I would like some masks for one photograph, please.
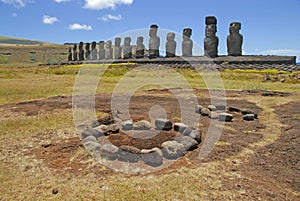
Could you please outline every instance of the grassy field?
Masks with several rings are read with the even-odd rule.
[[[77,136],[74,127],[71,109],[48,111],[40,111],[37,115],[29,116],[7,109],[4,104],[10,104],[39,99],[43,99],[55,96],[72,96],[74,83],[81,66],[52,66],[46,67],[26,66],[22,67],[2,64],[0,68],[0,103],[1,107],[0,128],[0,200],[148,200],[234,200],[247,199],[246,193],[241,189],[232,189],[224,185],[224,181],[239,180],[243,177],[248,177],[238,172],[231,171],[232,167],[247,162],[256,150],[273,142],[278,138],[282,125],[274,114],[274,107],[289,102],[299,100],[300,81],[289,77],[295,73],[285,73],[274,71],[225,71],[218,74],[222,79],[226,90],[264,90],[293,93],[288,97],[263,97],[259,99],[250,96],[245,98],[261,107],[265,116],[261,118],[261,124],[270,125],[266,129],[267,133],[261,141],[243,150],[237,155],[224,161],[202,163],[198,166],[183,167],[175,171],[155,174],[133,176],[120,173],[112,173],[105,167],[95,162],[86,152],[83,147],[76,151],[72,160],[78,160],[81,167],[80,173],[75,173],[67,169],[57,170],[45,166],[43,161],[33,158],[28,154],[31,150],[51,143],[70,139]],[[121,79],[132,70],[132,65],[111,66],[104,72],[97,92],[109,94],[113,92],[114,88]],[[210,72],[204,72],[201,77],[196,71],[187,69],[176,69],[190,84],[194,88],[206,88],[205,78],[217,76]],[[299,196],[299,192],[290,189],[277,183],[274,188],[283,189],[288,195],[291,200]],[[270,81],[264,81],[265,74],[271,74],[280,78],[286,77],[284,84],[277,80]],[[88,65],[87,68],[107,69],[105,65]],[[142,89],[148,89],[158,87],[150,84]],[[215,83],[212,88],[220,87],[219,83]],[[219,146],[227,146],[226,143],[219,142]],[[158,73],[151,73],[151,76],[158,76]],[[110,172],[109,177],[104,173]],[[149,76],[146,70],[144,73]],[[171,72],[168,76],[172,76]],[[258,182],[258,186],[262,184]]]

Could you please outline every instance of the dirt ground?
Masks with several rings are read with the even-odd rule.
[[[254,103],[248,101],[243,98],[245,96],[267,96],[280,97],[289,96],[289,94],[261,91],[227,91],[227,106],[233,106],[250,110],[258,113],[258,119],[249,122],[242,120],[242,114],[238,113],[231,113],[235,116],[233,122],[226,122],[221,137],[219,141],[207,158],[199,162],[198,155],[201,146],[193,151],[189,152],[166,169],[153,173],[157,175],[170,173],[181,167],[194,168],[200,163],[208,163],[216,161],[232,160],[232,164],[226,167],[226,171],[231,172],[238,172],[246,177],[235,178],[233,179],[226,176],[222,179],[224,188],[232,190],[247,189],[244,193],[244,197],[236,197],[236,199],[263,200],[284,200],[290,198],[287,190],[280,188],[283,186],[288,189],[298,192],[296,199],[300,198],[300,152],[299,148],[300,143],[299,132],[300,126],[299,122],[300,106],[300,101],[290,103],[278,106],[274,110],[276,115],[280,120],[280,124],[287,125],[280,129],[281,134],[277,140],[265,146],[257,148],[253,156],[249,157],[241,164],[236,158],[243,150],[249,148],[251,144],[259,143],[264,137],[266,125],[260,120],[263,109],[259,107]],[[81,176],[91,172],[102,178],[116,173],[109,169],[101,170],[87,166],[91,158],[86,154],[75,157],[73,156],[83,147],[78,137],[74,136],[66,139],[57,139],[45,144],[41,142],[36,143],[36,146],[28,149],[23,154],[35,159],[42,160],[43,165],[63,175],[66,170],[76,176]],[[141,119],[148,119],[149,109],[154,105],[161,105],[167,112],[169,119],[180,117],[180,107],[175,97],[167,91],[150,90],[146,95],[137,95],[132,97],[130,104],[130,111],[134,120]],[[26,116],[34,116],[44,112],[53,112],[72,108],[72,101],[71,97],[60,96],[47,99],[11,104],[1,105],[0,108],[10,112],[6,114],[8,118],[13,113],[17,113]],[[118,146],[123,145],[133,145],[139,148],[150,148],[161,145],[161,143],[172,138],[172,134],[168,134],[161,132],[155,139],[143,140],[138,140],[123,134],[111,135],[109,139]],[[110,95],[100,95],[96,97],[96,108],[98,112],[110,113]],[[199,128],[202,132],[205,140],[210,119],[207,117],[200,117]],[[202,94],[198,99],[200,104],[206,106],[210,104],[207,91],[200,90],[196,90],[196,94]]]

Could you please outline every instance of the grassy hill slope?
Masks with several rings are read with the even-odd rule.
[[[0,36],[0,45],[49,45],[54,43],[52,43],[41,41],[35,40],[31,40],[19,38],[5,37],[7,36]]]

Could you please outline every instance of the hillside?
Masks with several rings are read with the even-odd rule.
[[[0,36],[0,45],[49,45],[54,43],[44,42],[45,41],[32,40],[19,38],[15,38],[3,36]]]

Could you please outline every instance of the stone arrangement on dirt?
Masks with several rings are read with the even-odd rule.
[[[150,122],[145,120],[136,121],[128,120],[122,121],[118,118],[117,122],[113,121],[105,121],[101,120],[99,121],[106,124],[100,125],[97,123],[83,130],[80,135],[83,144],[90,154],[97,158],[108,160],[116,160],[133,163],[142,162],[145,164],[152,166],[160,166],[163,162],[163,158],[174,160],[183,156],[188,151],[195,150],[201,142],[202,132],[194,127],[190,127],[183,123],[173,123],[169,120],[165,119],[155,119],[155,126],[152,126]],[[111,135],[124,134],[140,138],[157,135],[159,132],[163,132],[163,135],[168,135],[170,132],[170,140],[157,142],[157,146],[148,148],[140,148],[129,145],[124,145],[118,146],[114,145],[114,140],[109,139]]]
[[[258,118],[257,112],[256,114],[255,112],[245,109],[241,109],[233,106],[229,106],[227,110],[225,105],[209,105],[206,107],[201,106],[203,105],[199,105],[195,106],[195,112],[202,115],[203,116],[207,116],[212,119],[216,119],[220,121],[231,122],[233,119],[233,115],[228,112],[234,112],[241,113],[243,116],[243,120],[248,121],[252,121]]]
[[[185,155],[188,151],[192,151],[198,147],[202,140],[202,132],[198,128],[187,125],[181,122],[176,122],[174,123],[170,120],[162,118],[156,118],[153,124],[145,119],[133,120],[132,119],[122,120],[118,114],[113,114],[89,124],[82,125],[80,137],[84,146],[92,156],[101,160],[108,160],[112,161],[116,160],[124,162],[135,163],[141,162],[148,165],[155,167],[162,165],[164,160],[175,160]],[[209,105],[206,107],[199,105],[195,105],[195,112],[204,117],[215,121],[232,122],[233,120],[233,113],[241,113],[243,121],[252,121],[256,119],[258,115],[254,112],[245,109],[241,109],[233,106],[226,107],[225,105]]]

